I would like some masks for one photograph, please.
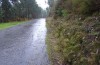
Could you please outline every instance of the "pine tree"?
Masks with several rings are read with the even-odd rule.
[[[11,14],[11,5],[9,1],[10,0],[2,0],[2,5],[3,17],[3,21],[5,22],[9,21],[11,17],[10,18]]]

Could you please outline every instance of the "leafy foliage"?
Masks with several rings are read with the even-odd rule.
[[[76,14],[89,15],[93,14],[95,12],[100,12],[100,0],[62,0],[60,1],[61,3],[60,2],[56,9],[57,12],[59,10],[59,8],[63,10],[67,9],[66,10],[70,13],[70,12]],[[56,14],[57,16],[58,13]],[[60,14],[60,11],[59,13]],[[62,12],[62,14],[63,14],[63,13]]]

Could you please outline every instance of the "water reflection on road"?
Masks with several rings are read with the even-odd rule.
[[[36,20],[37,22],[33,25],[32,38],[32,43],[30,48],[29,48],[27,53],[29,54],[30,52],[30,55],[26,56],[30,59],[35,61],[33,61],[31,62],[30,60],[31,64],[38,65],[49,65],[48,57],[46,49],[45,41],[47,29],[46,27],[46,23],[45,19],[38,19]],[[33,56],[33,59],[32,59],[29,57]]]
[[[47,54],[45,41],[47,29],[46,28],[46,23],[45,19],[41,18],[42,19],[38,19],[32,20],[24,24],[19,25],[5,30],[0,31],[0,65],[49,65],[48,54]]]

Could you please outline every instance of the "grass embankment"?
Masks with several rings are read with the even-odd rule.
[[[52,19],[48,19],[47,21],[47,25],[48,31],[47,38],[46,42],[47,40],[48,52],[49,56],[52,63],[50,64],[55,65],[99,65],[100,63],[100,19],[98,18],[93,17],[89,17],[84,20],[79,20],[78,18],[76,19],[71,19],[67,20],[63,19],[60,18],[56,20]]]
[[[4,23],[0,23],[0,30],[4,29],[15,26],[19,24],[22,24],[24,22],[20,21],[22,22],[16,21],[14,22],[10,22]]]

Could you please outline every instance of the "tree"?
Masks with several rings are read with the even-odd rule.
[[[3,17],[3,21],[7,22],[8,21],[9,21],[11,17],[10,18],[11,14],[11,5],[9,1],[10,0],[2,0],[2,5]]]
[[[0,12],[0,19],[2,19],[4,23],[5,22],[6,22],[10,20],[18,20],[16,21],[21,20],[34,18],[41,17],[42,8],[38,6],[38,5],[35,0],[0,0],[0,3],[2,1]]]

